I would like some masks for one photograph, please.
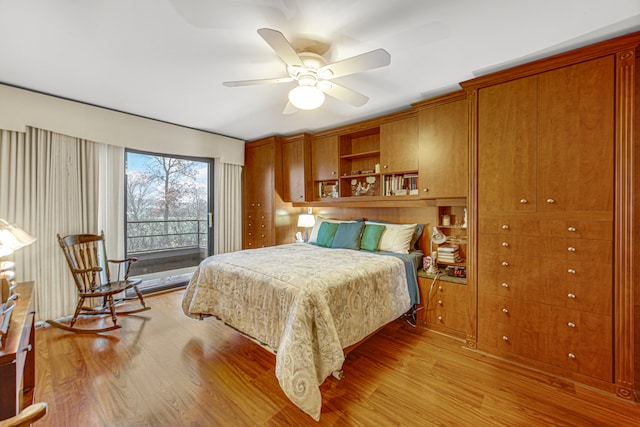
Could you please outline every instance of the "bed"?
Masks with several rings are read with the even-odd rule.
[[[323,381],[334,372],[340,370],[345,359],[344,349],[357,343],[410,310],[419,297],[415,280],[415,272],[423,254],[415,250],[396,252],[381,250],[378,242],[375,251],[360,250],[365,228],[371,226],[359,220],[358,250],[353,246],[334,245],[333,241],[342,237],[336,228],[331,245],[326,245],[322,226],[315,227],[309,243],[297,243],[266,248],[246,250],[209,257],[200,264],[192,277],[183,297],[182,308],[187,316],[197,318],[212,315],[258,342],[276,355],[276,376],[282,389],[291,401],[317,421],[320,417],[322,400],[319,388]]]

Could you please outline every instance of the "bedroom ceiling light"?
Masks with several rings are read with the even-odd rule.
[[[317,78],[313,75],[309,74],[298,77],[298,82],[300,84],[289,92],[289,102],[297,108],[304,110],[312,110],[318,108],[324,103],[325,97],[324,93],[317,87]]]

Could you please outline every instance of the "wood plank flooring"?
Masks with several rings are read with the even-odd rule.
[[[351,353],[344,365],[344,379],[339,381],[331,377],[322,384],[323,408],[320,422],[316,422],[296,408],[281,391],[274,373],[275,357],[238,333],[212,318],[201,321],[186,318],[180,307],[182,290],[146,297],[152,309],[137,316],[120,317],[123,329],[97,336],[73,334],[46,326],[37,328],[36,354],[37,376],[36,400],[49,402],[49,412],[36,426],[413,426],[627,426],[640,425],[640,405],[601,392],[464,349],[461,342],[432,332],[413,329],[400,320],[390,324]]]

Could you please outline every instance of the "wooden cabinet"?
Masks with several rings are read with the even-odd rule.
[[[331,136],[314,137],[311,142],[311,164],[312,192],[314,200],[330,198],[337,198],[339,195],[339,180],[338,171],[339,149],[339,140],[337,135],[329,135]]]
[[[275,207],[275,198],[281,185],[281,139],[273,137],[246,144],[245,154],[244,181],[244,194],[243,249],[249,249],[259,247],[272,246],[276,244],[274,211]]]
[[[283,187],[283,200],[287,202],[305,202],[307,198],[311,199],[311,185],[310,181],[311,169],[311,140],[309,135],[305,134],[301,134],[290,138],[284,139],[282,143],[282,165]]]
[[[478,95],[478,167],[480,179],[478,181],[478,209],[484,211],[535,211],[537,175],[537,141],[536,137],[537,119],[537,77],[533,76],[481,89]]]
[[[411,116],[386,123],[380,124],[380,165],[382,174],[397,173],[414,172],[418,170],[418,161],[417,157],[418,149],[418,124],[416,116]]]
[[[418,277],[418,281],[421,297],[421,308],[418,312],[417,321],[419,325],[445,333],[453,336],[464,337],[466,328],[467,298],[467,288],[465,284],[458,283],[441,280],[435,280],[420,273]]]
[[[606,382],[613,382],[613,278],[614,106],[614,61],[611,55],[478,90],[478,236],[477,240],[478,346],[492,348]]]
[[[469,172],[468,165],[468,108],[465,93],[456,93],[443,99],[441,98],[421,106],[418,115],[419,142],[418,147],[420,196],[424,198],[438,198],[467,197]]]
[[[481,89],[478,95],[478,166],[479,172],[478,191],[482,196],[477,203],[480,211],[516,211],[525,212],[546,211],[610,211],[614,205],[612,188],[614,159],[613,154],[613,96],[614,92],[613,57],[609,56]]]
[[[11,318],[11,322],[3,346],[0,350],[0,420],[15,416],[25,407],[33,403],[35,390],[35,330],[34,319],[33,282],[19,283],[14,291],[19,295]]]
[[[315,138],[311,141],[311,162],[312,178],[314,181],[329,180],[335,180],[338,176],[338,135],[332,135],[323,137]]]

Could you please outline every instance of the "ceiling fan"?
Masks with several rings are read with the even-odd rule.
[[[383,49],[378,49],[329,64],[321,54],[305,50],[297,51],[281,32],[267,28],[260,28],[258,33],[271,47],[283,61],[286,65],[287,76],[272,78],[223,82],[224,86],[233,87],[251,85],[297,82],[297,86],[289,92],[289,101],[282,114],[290,114],[295,112],[299,109],[310,110],[317,108],[324,102],[325,94],[357,107],[366,104],[369,98],[362,94],[333,82],[332,79],[385,66],[390,64],[390,54]]]

